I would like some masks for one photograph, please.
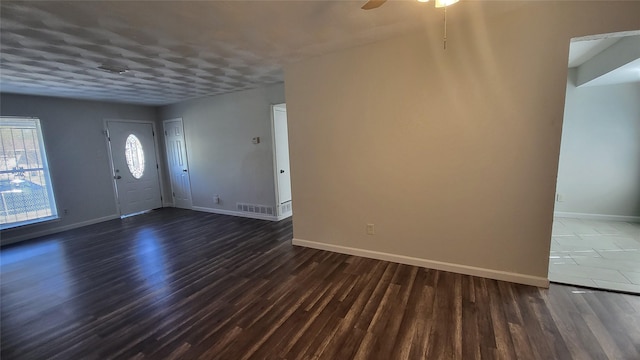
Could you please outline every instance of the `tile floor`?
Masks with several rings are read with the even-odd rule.
[[[554,218],[551,246],[549,272],[549,279],[554,282],[600,288],[619,291],[631,292],[640,294],[640,223],[635,223],[564,218]]]

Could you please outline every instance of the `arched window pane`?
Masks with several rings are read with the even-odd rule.
[[[145,164],[144,153],[141,143],[135,135],[131,134],[126,138],[125,150],[125,154],[128,168],[134,178],[139,179],[143,176]]]

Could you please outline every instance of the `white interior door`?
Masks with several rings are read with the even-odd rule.
[[[108,121],[107,125],[114,176],[121,216],[162,207],[161,195],[154,136],[152,123],[114,121]]]
[[[276,164],[278,199],[278,206],[291,201],[291,186],[289,156],[288,135],[286,106],[283,104],[273,106],[274,136],[274,141]]]
[[[173,120],[166,120],[163,124],[165,132],[165,140],[168,166],[169,170],[174,206],[181,208],[191,209],[192,205],[191,191],[188,165],[187,160],[185,142],[183,130],[183,124],[182,119],[177,119]]]

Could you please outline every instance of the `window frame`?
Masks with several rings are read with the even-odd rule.
[[[32,122],[35,126],[36,134],[38,145],[39,154],[42,162],[42,167],[37,168],[23,169],[22,172],[37,171],[42,171],[45,183],[44,187],[49,201],[49,209],[51,215],[30,219],[5,223],[0,223],[0,230],[3,231],[31,225],[40,224],[47,222],[55,221],[60,219],[58,207],[56,200],[54,186],[51,175],[41,122],[38,117],[16,116],[0,116],[0,125],[4,126],[13,122],[17,124],[22,121],[27,122]],[[11,173],[8,169],[2,172]]]

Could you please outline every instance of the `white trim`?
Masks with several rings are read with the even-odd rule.
[[[173,202],[163,202],[163,207],[175,207]]]
[[[36,133],[37,143],[37,147],[40,153],[40,159],[42,163],[42,168],[44,183],[44,188],[49,198],[49,209],[51,214],[46,216],[17,221],[12,221],[4,224],[4,226],[0,226],[0,230],[4,230],[16,228],[58,220],[60,217],[60,206],[56,199],[58,195],[55,190],[56,187],[51,175],[50,167],[48,161],[48,150],[44,140],[44,135],[39,117],[4,116],[0,116],[0,122],[12,122],[16,123],[33,122]],[[4,190],[1,195],[4,211],[8,218],[9,212],[5,197]],[[15,125],[8,125],[12,128]],[[23,170],[28,172],[31,170]]]
[[[280,215],[277,215],[277,221],[279,221],[285,219],[286,219],[293,216],[293,212],[288,212],[288,213]]]
[[[107,145],[107,149],[109,161],[110,171],[113,177],[112,183],[114,199],[116,208],[121,216],[122,214],[120,203],[117,191],[117,186],[115,178],[115,167],[113,161],[111,144],[108,123],[111,122],[136,123],[151,124],[152,128],[154,147],[156,158],[159,191],[159,195],[162,203],[164,199],[163,195],[164,183],[163,179],[164,175],[162,168],[164,168],[159,166],[161,160],[158,140],[156,135],[157,131],[155,121],[151,120],[132,120],[112,118],[104,118],[103,121],[105,140]]]
[[[280,215],[279,203],[280,205],[279,197],[277,164],[276,147],[275,130],[274,115],[275,107],[282,104],[270,104],[270,121],[271,129],[272,151],[272,157],[274,184],[275,205],[276,204],[275,210],[277,215]]]
[[[554,217],[558,217],[573,218],[593,220],[612,221],[629,222],[640,223],[640,217],[636,216],[611,215],[599,214],[576,213],[570,212],[562,212],[556,211],[554,213]]]
[[[150,210],[145,210],[137,212],[127,214],[123,215],[120,216],[121,219],[123,219],[140,215],[148,213],[156,209],[148,209]]]
[[[192,210],[225,215],[256,219],[274,221],[278,221],[284,219],[277,216],[248,213],[237,211],[228,210],[222,209],[209,208],[205,207],[193,206]]]
[[[9,238],[6,242],[2,240],[2,245],[6,245],[39,237],[61,232],[78,228],[102,222],[108,221],[121,218],[119,214],[111,215],[99,218],[88,220],[81,222],[62,226],[40,231],[34,232],[27,234],[19,236]]]
[[[117,185],[116,185],[114,168],[112,152],[109,132],[108,127],[108,123],[109,119],[103,119],[103,125],[104,137],[107,151],[109,172],[111,174],[112,178],[111,182],[112,186],[114,204],[117,211],[119,215],[121,213],[117,190]]]
[[[362,249],[354,248],[293,238],[292,243],[293,245],[346,254],[387,261],[433,269],[452,272],[510,282],[546,288],[550,287],[548,278],[528,275],[470,266],[423,259]]]
[[[286,103],[277,103],[270,106],[271,110],[270,114],[271,126],[272,151],[273,163],[274,189],[276,204],[275,210],[278,218],[280,220],[290,217],[293,213],[291,212],[284,214],[281,211],[281,204],[279,190],[278,164],[277,159],[277,151],[275,121],[275,110],[286,111]],[[289,169],[289,178],[291,173]]]

